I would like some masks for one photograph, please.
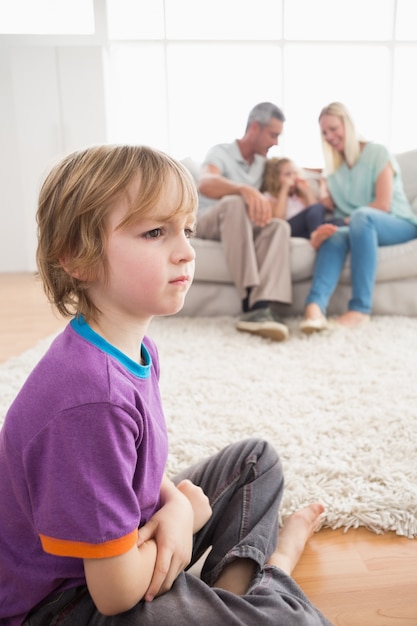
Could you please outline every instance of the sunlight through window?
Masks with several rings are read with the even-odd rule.
[[[94,34],[94,21],[93,0],[0,0],[0,32],[4,34]]]

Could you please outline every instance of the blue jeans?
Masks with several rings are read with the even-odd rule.
[[[51,596],[25,620],[24,626],[181,626],[211,626],[216,623],[225,626],[278,626],[330,626],[330,622],[313,606],[292,578],[276,567],[265,564],[276,546],[278,530],[278,509],[283,493],[283,476],[281,463],[273,447],[265,441],[253,438],[230,445],[211,457],[202,461],[175,477],[176,484],[184,477],[201,486],[209,498],[213,513],[209,521],[194,537],[192,564],[211,547],[199,578],[184,571],[179,575],[170,591],[150,602],[141,602],[125,613],[107,617],[97,611],[86,586]],[[256,571],[246,594],[239,596],[212,586],[225,565],[238,558],[253,559]]]
[[[306,304],[315,303],[320,307],[321,311],[325,314],[330,298],[338,284],[339,278],[349,252],[350,256],[352,291],[352,297],[349,302],[348,309],[366,314],[370,314],[372,306],[372,299],[378,259],[378,246],[387,246],[404,243],[417,237],[417,225],[407,220],[374,208],[366,207],[360,207],[352,215],[349,225],[340,227],[337,232],[324,242],[319,249],[317,254],[311,289],[306,300]]]

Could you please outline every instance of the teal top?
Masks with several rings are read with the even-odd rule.
[[[379,174],[389,162],[394,170],[394,184],[390,210],[391,214],[408,220],[417,225],[417,216],[413,211],[405,194],[403,187],[400,169],[396,159],[384,145],[367,142],[364,147],[358,160],[351,169],[344,161],[341,166],[327,178],[328,187],[335,206],[335,216],[340,217],[350,216],[355,209],[368,205],[375,200],[375,187]]]

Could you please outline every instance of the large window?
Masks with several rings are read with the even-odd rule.
[[[0,0],[0,34],[88,34],[94,32],[94,19],[93,0]]]
[[[190,156],[200,160],[212,144],[242,136],[250,108],[259,101],[270,100],[282,107],[287,119],[283,136],[275,153],[288,155],[302,165],[319,166],[322,162],[317,117],[322,107],[333,100],[341,100],[348,106],[362,133],[366,138],[384,143],[397,152],[415,148],[417,133],[417,91],[414,87],[414,69],[417,65],[417,0],[222,0],[48,0],[0,0],[0,30],[4,33],[37,33],[42,46],[42,33],[48,46],[100,46],[103,52],[106,93],[107,141],[112,142],[146,143],[167,151],[179,158]],[[61,35],[62,45],[57,38],[48,40],[48,34]],[[65,39],[70,33],[80,39]],[[91,32],[95,37],[83,40]]]
[[[317,118],[322,107],[335,99],[342,101],[348,106],[362,134],[368,139],[386,143],[394,152],[415,148],[417,133],[417,92],[413,87],[413,70],[417,64],[417,3],[413,0],[260,0],[249,2],[238,0],[151,0],[107,0],[108,37],[109,139],[151,143],[169,151],[179,158],[190,155],[200,160],[213,143],[230,140],[243,134],[249,108],[258,102],[269,99],[282,107],[287,118],[284,133],[276,153],[289,155],[302,165],[315,166],[322,164]]]

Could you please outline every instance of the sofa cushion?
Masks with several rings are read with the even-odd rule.
[[[233,282],[227,265],[222,245],[219,241],[205,240],[194,238],[191,242],[196,252],[196,259],[195,280],[205,282],[228,283]],[[292,280],[296,282],[311,278],[313,271],[315,256],[315,251],[307,240],[300,238],[291,238],[291,266]]]
[[[187,157],[183,159],[182,158],[181,162],[187,169],[190,173],[196,183],[198,182],[199,177],[201,168],[201,164],[190,157]]]
[[[414,211],[417,215],[417,149],[410,151],[401,153],[396,155],[401,171],[404,189]]]
[[[195,270],[195,274],[194,281],[222,283],[229,283],[233,282],[227,266],[222,244],[218,241],[212,240],[205,240],[197,238],[192,238],[191,243],[196,251]]]
[[[415,278],[417,265],[417,238],[406,243],[389,246],[379,247],[378,252],[378,261],[376,279],[377,282],[387,282]],[[350,284],[350,263],[348,258],[344,268],[339,282],[343,284]]]
[[[378,254],[377,281],[388,281],[405,279],[415,277],[417,264],[417,239],[405,243],[393,246],[379,247]],[[205,240],[194,238],[191,242],[196,252],[196,258],[195,281],[211,283],[233,283],[227,264],[222,245],[219,241]],[[291,238],[291,273],[293,282],[299,282],[311,279],[313,273],[315,257],[315,252],[308,240],[300,238]],[[340,282],[344,284],[350,284],[350,264],[348,258],[341,275]]]

